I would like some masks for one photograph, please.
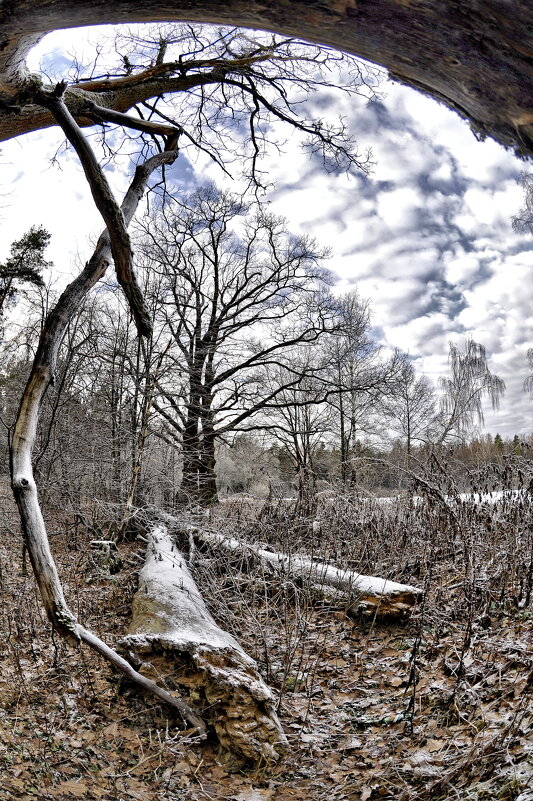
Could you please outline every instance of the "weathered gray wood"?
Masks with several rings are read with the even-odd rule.
[[[169,525],[213,549],[258,560],[270,570],[297,579],[312,588],[313,592],[323,598],[343,602],[349,614],[370,614],[378,618],[405,617],[422,597],[423,593],[422,589],[383,578],[363,575],[305,555],[278,553],[216,532],[207,524],[194,524],[155,510],[153,515],[157,515]]]
[[[344,602],[348,612],[375,616],[377,618],[402,617],[410,612],[424,592],[419,588],[378,577],[362,575],[350,570],[343,569],[310,557],[296,554],[292,555],[274,552],[214,533],[198,530],[197,538],[215,548],[219,548],[231,553],[248,551],[275,572],[280,573],[309,585],[313,592],[323,598]]]
[[[76,152],[82,166],[96,206],[101,214],[109,235],[109,241],[118,281],[126,297],[140,336],[150,336],[152,328],[151,321],[133,270],[133,254],[127,229],[128,225],[110,187],[103,170],[98,162],[92,149],[80,128],[64,102],[63,96],[66,89],[66,84],[59,84],[53,91],[43,91],[36,94],[36,98],[40,104],[49,110]],[[159,127],[159,133],[171,138],[175,150],[179,133],[178,129],[169,135],[169,127],[151,124],[152,133]]]
[[[287,742],[276,713],[272,693],[261,678],[256,665],[233,636],[220,628],[210,614],[189,570],[183,555],[177,548],[166,528],[160,524],[150,534],[145,564],[140,573],[138,590],[133,601],[133,616],[128,635],[123,640],[123,645],[150,664],[144,666],[188,686],[206,705],[205,716],[212,724],[222,745],[229,750],[254,761],[276,761],[287,749]]]
[[[11,476],[13,493],[19,509],[25,541],[47,615],[56,630],[72,642],[84,642],[103,656],[131,680],[178,710],[183,716],[204,735],[206,727],[185,703],[137,672],[117,653],[79,623],[66,603],[61,582],[50,548],[45,524],[40,507],[31,458],[38,425],[41,401],[54,375],[59,348],[68,323],[79,307],[82,300],[94,285],[105,273],[111,259],[110,237],[106,229],[100,237],[93,255],[81,273],[67,287],[45,322],[31,372],[21,400],[11,445]],[[122,212],[127,225],[131,221],[152,172],[163,164],[173,163],[177,156],[177,151],[169,151],[152,157],[138,168],[122,204]]]

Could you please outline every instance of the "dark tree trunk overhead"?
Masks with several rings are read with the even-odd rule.
[[[28,51],[43,33],[54,29],[108,23],[177,20],[203,21],[271,30],[304,38],[343,49],[386,67],[393,77],[444,102],[471,122],[473,129],[527,155],[533,155],[533,5],[528,2],[511,2],[507,0],[311,0],[273,0],[269,2],[245,0],[145,0],[141,3],[130,0],[79,0],[59,3],[55,0],[0,0],[0,99],[3,103],[3,116],[13,116],[7,106],[19,102],[24,59]]]

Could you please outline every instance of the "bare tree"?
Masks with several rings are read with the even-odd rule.
[[[50,548],[46,528],[39,501],[32,463],[32,454],[35,442],[43,397],[55,377],[59,348],[67,327],[90,290],[104,274],[111,260],[113,248],[111,231],[106,229],[100,237],[92,257],[81,272],[65,289],[44,324],[38,347],[27,384],[23,393],[14,427],[10,451],[12,489],[19,510],[24,538],[47,615],[56,630],[72,642],[84,642],[107,659],[119,670],[142,687],[176,708],[201,731],[205,731],[205,725],[181,699],[177,699],[150,680],[135,671],[127,661],[76,620],[65,599],[61,582]],[[175,149],[166,150],[161,154],[153,156],[138,168],[122,204],[120,216],[113,200],[105,193],[106,184],[96,170],[79,131],[71,119],[67,116],[67,126],[88,167],[91,179],[117,226],[119,232],[129,224],[143,195],[152,172],[164,163],[170,163],[178,156]],[[60,106],[53,104],[60,117],[65,113],[59,98],[55,98]],[[114,247],[123,250],[124,243],[120,236]]]
[[[321,378],[329,387],[327,401],[334,411],[340,448],[341,474],[343,483],[354,483],[356,479],[353,459],[357,443],[363,437],[374,435],[381,425],[379,418],[382,399],[391,390],[398,368],[397,353],[388,359],[382,358],[381,349],[370,335],[370,311],[368,303],[355,290],[338,299],[339,307],[339,330],[325,342],[325,360],[327,367]]]
[[[533,399],[533,348],[529,348],[527,352],[527,356],[528,366],[530,374],[524,381],[524,391],[528,392],[531,398]]]
[[[512,219],[513,229],[518,233],[533,233],[533,174],[522,172],[519,181],[524,191],[524,206]]]
[[[326,403],[331,387],[324,380],[326,363],[323,349],[301,344],[286,354],[285,363],[280,365],[265,378],[270,392],[277,391],[277,406],[265,410],[265,418],[268,423],[268,432],[280,443],[291,460],[297,484],[299,510],[308,513],[313,505],[316,489],[317,474],[315,457],[319,449],[332,439],[332,430],[334,426],[332,407]],[[299,380],[295,383],[294,376],[299,376]]]
[[[175,369],[164,371],[158,383],[160,396],[153,404],[165,422],[165,435],[183,450],[183,492],[187,498],[210,502],[216,499],[215,442],[236,430],[251,430],[262,425],[255,417],[259,411],[279,404],[283,389],[299,384],[302,372],[288,367],[283,383],[265,388],[264,375],[283,362],[285,353],[296,344],[314,342],[338,325],[332,300],[323,287],[329,276],[320,264],[324,254],[310,238],[290,236],[283,221],[258,205],[249,206],[239,198],[221,193],[212,187],[200,190],[187,200],[144,222],[144,238],[140,245],[148,271],[159,276],[161,320],[173,338],[172,355]]]
[[[499,401],[505,390],[505,384],[502,379],[492,373],[488,367],[486,353],[484,347],[470,338],[465,344],[464,353],[454,343],[450,343],[449,357],[451,376],[439,379],[442,392],[440,415],[436,421],[436,440],[439,445],[451,439],[463,441],[471,432],[475,425],[483,423],[483,399],[488,397],[494,409],[498,407]]]
[[[140,31],[118,36],[115,43],[115,59],[101,66],[96,60],[89,70],[74,64],[73,74],[53,76],[57,82],[25,81],[18,106],[6,107],[0,125],[10,119],[2,134],[9,136],[55,124],[60,126],[81,160],[95,203],[105,221],[118,282],[123,290],[140,334],[148,338],[151,333],[151,319],[133,270],[132,251],[123,216],[92,147],[79,127],[99,125],[108,152],[119,150],[117,129],[129,143],[135,135],[138,157],[145,157],[150,146],[173,152],[180,137],[183,150],[205,151],[224,169],[239,152],[239,170],[247,159],[249,176],[258,185],[262,182],[258,161],[269,143],[281,148],[281,140],[271,141],[271,121],[277,121],[299,131],[310,150],[319,150],[325,166],[336,169],[367,168],[367,161],[358,157],[351,136],[340,121],[337,125],[305,116],[305,101],[343,68],[348,79],[341,87],[344,92],[371,91],[377,80],[374,72],[351,58],[345,58],[328,50],[289,39],[234,30],[197,29],[189,25],[154,29],[146,38]],[[108,126],[114,127],[113,136],[108,136]]]
[[[300,346],[289,353],[283,366],[269,376],[270,385],[283,385],[289,369],[295,374],[300,373],[301,379],[283,390],[278,407],[268,411],[269,430],[283,445],[286,453],[290,456],[297,477],[299,503],[305,507],[312,501],[319,472],[317,455],[328,446],[340,446],[342,482],[354,484],[356,480],[355,459],[360,439],[376,432],[383,395],[391,391],[398,368],[397,354],[388,359],[382,358],[380,347],[370,338],[370,316],[368,304],[361,299],[356,290],[336,299],[336,314],[338,325],[314,346]]]
[[[386,416],[387,422],[391,429],[404,439],[407,456],[411,455],[413,444],[417,442],[425,442],[429,439],[431,426],[435,418],[436,399],[434,386],[426,375],[417,377],[413,364],[407,356],[403,356],[398,376],[391,394],[384,399],[382,406]]]
[[[208,155],[225,168],[238,157],[238,171],[243,169],[243,155],[247,158],[250,173],[259,178],[258,163],[267,145],[282,148],[284,123],[301,132],[303,145],[318,152],[326,165],[337,170],[368,168],[368,154],[358,155],[352,136],[341,120],[308,113],[309,101],[319,90],[333,86],[350,95],[374,96],[381,74],[378,70],[350,56],[292,38],[231,28],[179,25],[141,26],[114,34],[112,47],[101,43],[88,66],[74,61],[71,68],[47,77],[50,86],[26,86],[25,102],[15,110],[5,110],[0,125],[0,140],[57,124],[57,118],[46,101],[55,84],[64,84],[63,101],[70,114],[81,127],[100,125],[108,147],[114,151],[122,146],[115,136],[107,136],[106,127],[131,132],[137,139],[137,151],[164,127],[182,130],[182,150],[203,148]],[[276,132],[272,122],[282,123]]]

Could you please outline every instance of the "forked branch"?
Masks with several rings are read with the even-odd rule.
[[[98,122],[108,122],[145,133],[162,136],[166,139],[167,143],[166,149],[176,149],[178,139],[183,130],[180,127],[167,125],[149,120],[146,120],[100,106],[93,102],[87,102],[86,107],[88,116]]]

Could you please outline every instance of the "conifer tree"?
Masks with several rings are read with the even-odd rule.
[[[31,284],[35,286],[43,286],[42,270],[51,264],[44,259],[44,252],[50,240],[50,235],[44,228],[32,226],[28,232],[11,244],[10,254],[6,261],[0,264],[0,326],[1,328],[6,309],[15,302],[21,284]]]

